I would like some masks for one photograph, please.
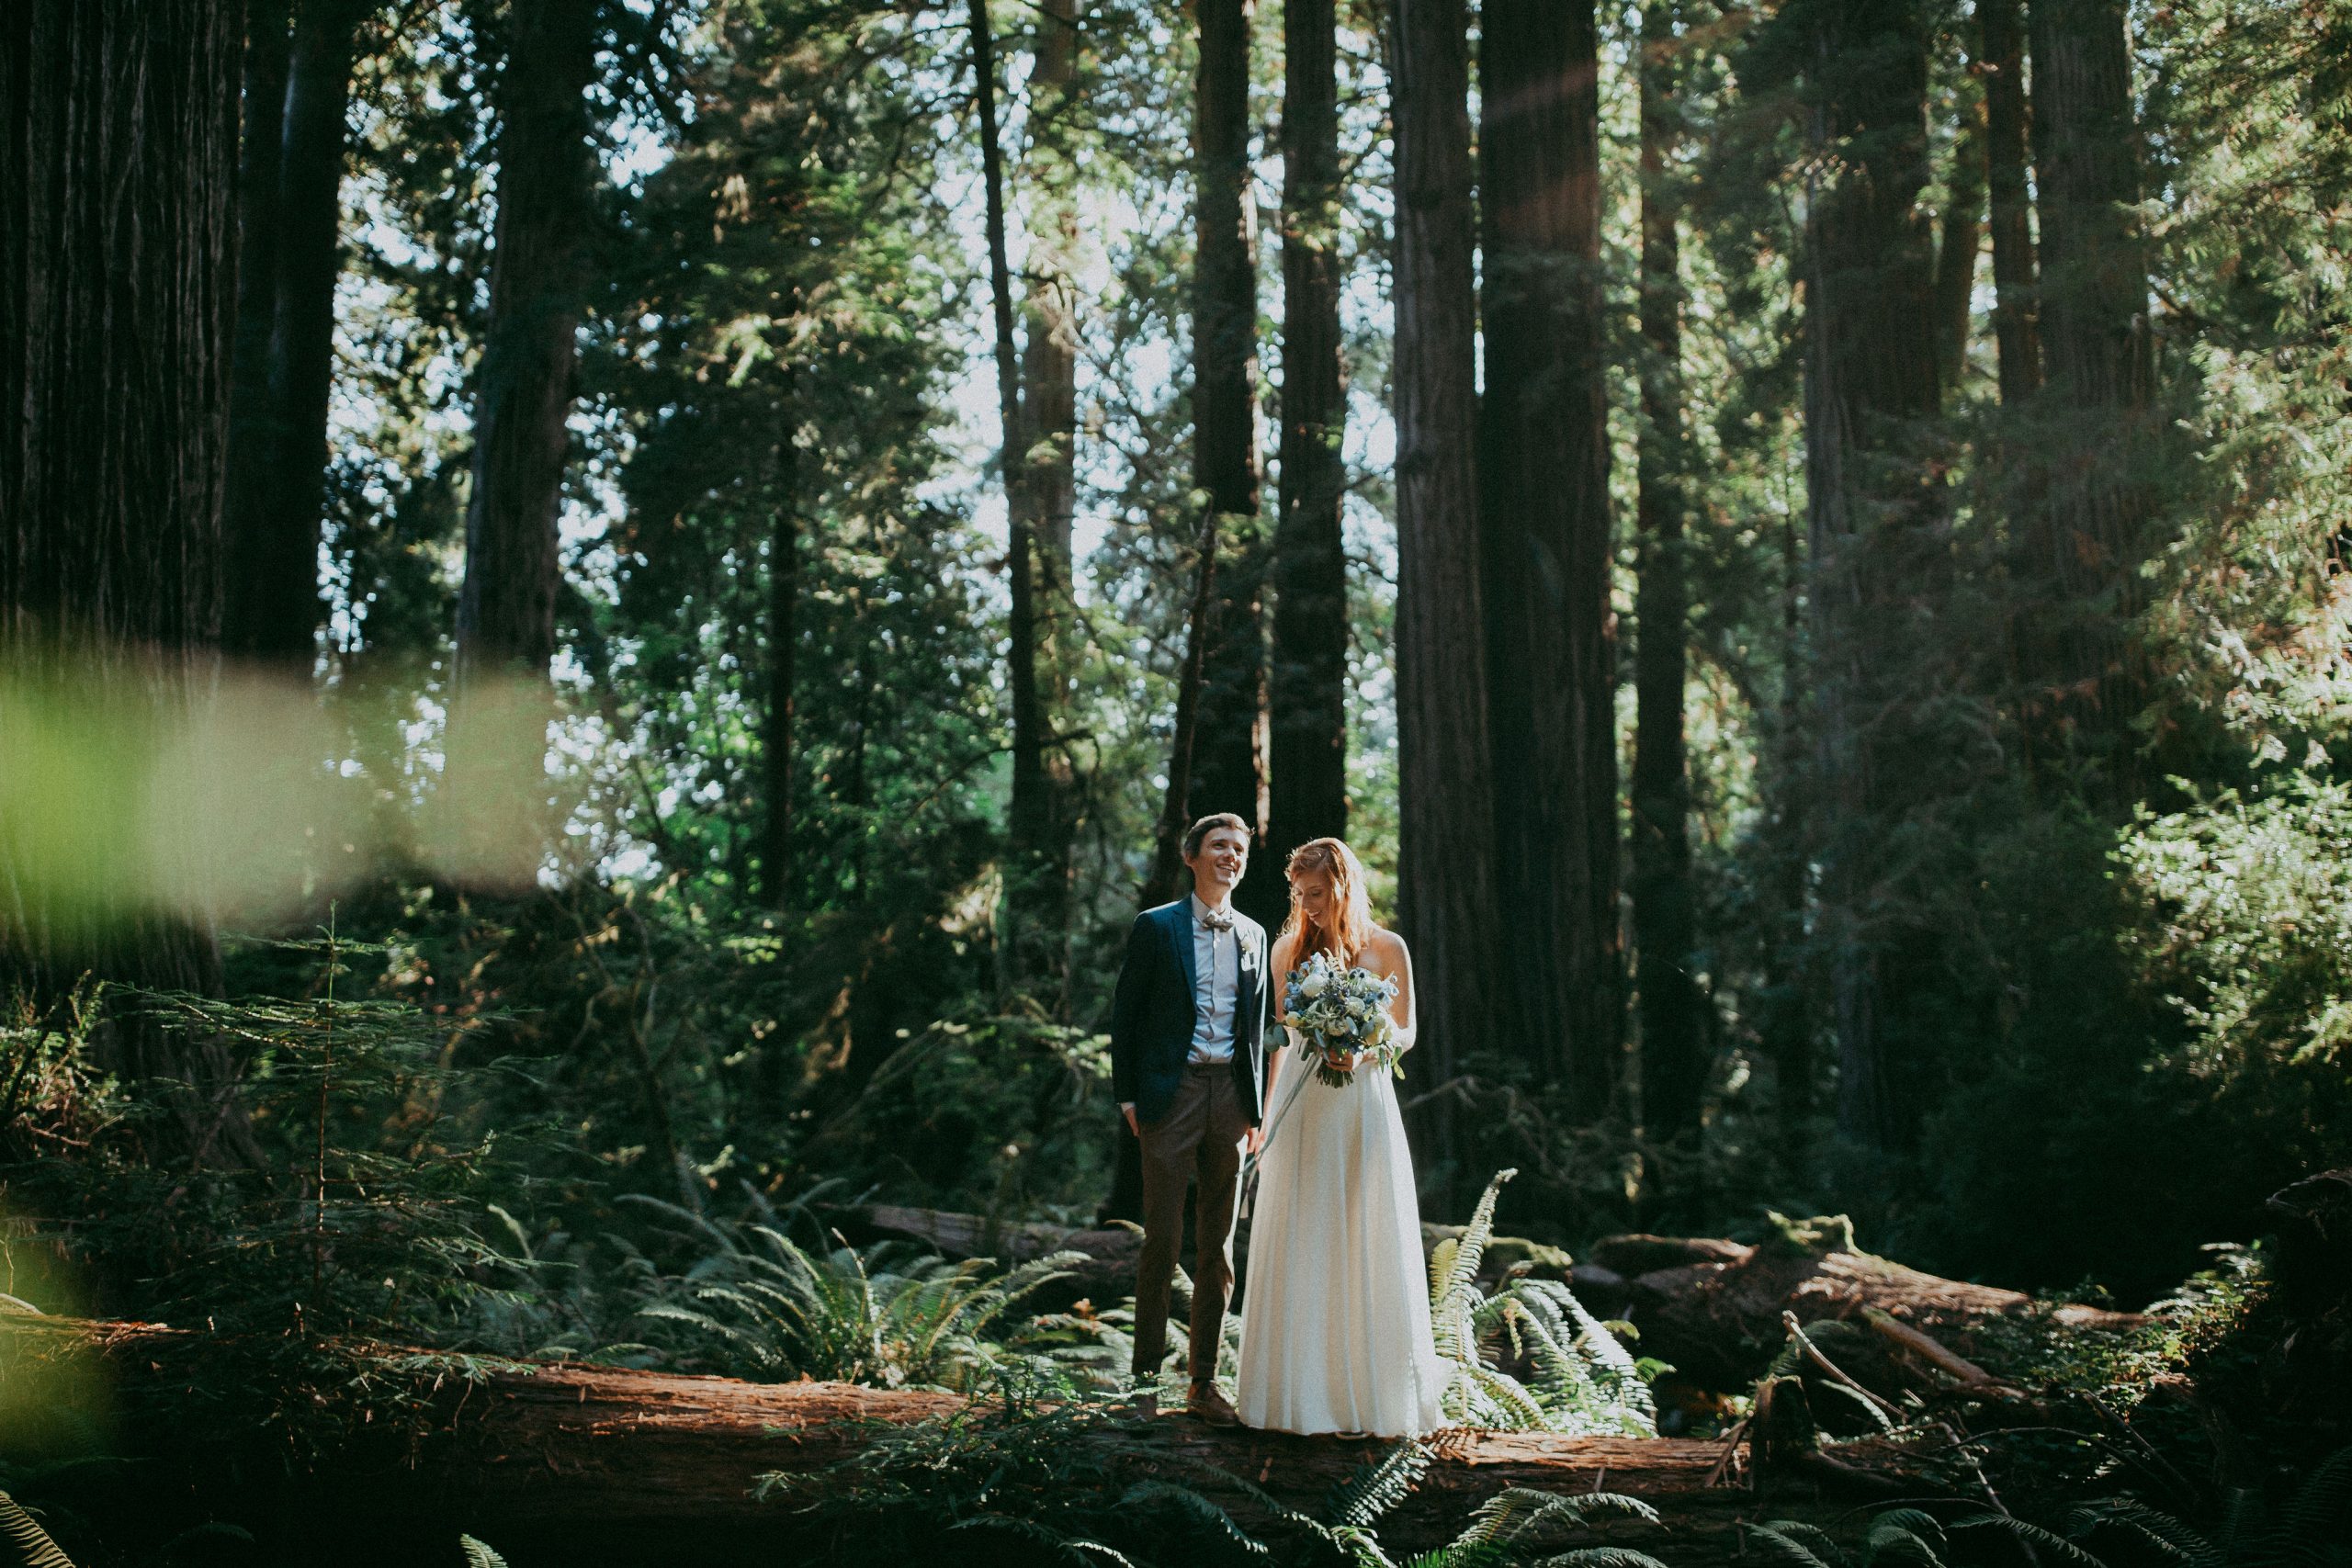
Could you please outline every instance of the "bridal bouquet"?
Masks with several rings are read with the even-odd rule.
[[[1390,1006],[1397,993],[1396,982],[1360,967],[1344,967],[1323,952],[1313,953],[1287,978],[1280,1023],[1293,1030],[1321,1083],[1342,1088],[1352,1075],[1342,1064],[1348,1055],[1360,1053],[1401,1077]]]

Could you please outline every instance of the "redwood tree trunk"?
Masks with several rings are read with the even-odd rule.
[[[2053,761],[2062,750],[2102,763],[2105,794],[2119,801],[2130,796],[2132,724],[2146,688],[2129,648],[2128,624],[2142,598],[2137,574],[2154,502],[2159,432],[2150,415],[2154,379],[2146,249],[2135,210],[2141,187],[2126,12],[2120,0],[2040,0],[2030,10],[2037,196],[2041,242],[2041,320],[2050,399],[2064,414],[2045,423],[2052,438],[2030,568],[2044,575],[2054,602],[2023,638],[2027,678],[2039,687],[2032,721],[2045,739],[2036,752]]]
[[[2041,386],[2041,371],[2036,300],[2036,268],[2027,174],[2028,110],[2023,80],[2024,56],[2018,0],[1977,0],[1976,12],[1985,106],[1985,147],[1990,231],[1996,295],[1994,318],[1999,363],[1999,382],[2003,404],[2016,406]]]
[[[1025,446],[1018,457],[1024,471],[1015,493],[1025,509],[1030,581],[1027,585],[1032,699],[1029,731],[1021,736],[1016,781],[1025,791],[1015,810],[1015,977],[1057,1012],[1067,1000],[1070,922],[1072,779],[1069,755],[1057,738],[1065,722],[1074,606],[1071,596],[1079,328],[1075,279],[1079,223],[1069,144],[1080,39],[1077,0],[1046,0],[1038,12],[1038,38],[1030,83],[1032,213],[1020,414]]]
[[[507,67],[502,76],[497,217],[491,272],[490,321],[476,397],[474,474],[466,525],[467,560],[458,615],[458,653],[460,679],[505,670],[544,678],[551,661],[559,587],[558,516],[569,444],[567,422],[575,389],[576,336],[583,302],[582,230],[592,190],[587,91],[595,53],[598,0],[516,0]]]
[[[773,522],[768,549],[767,701],[763,740],[764,806],[760,843],[761,892],[769,908],[783,909],[792,898],[792,873],[798,580],[798,450],[795,432],[787,427],[776,446]],[[786,411],[795,407],[787,389]]]
[[[258,531],[262,492],[285,441],[284,420],[270,398],[271,349],[279,289],[281,175],[291,40],[292,0],[253,0],[247,10],[238,192],[238,276],[230,378],[230,410],[224,479],[223,527],[232,553]],[[239,646],[237,592],[232,585],[224,596],[224,642]]]
[[[345,156],[348,99],[356,34],[367,7],[356,0],[311,0],[300,7],[286,91],[277,217],[277,260],[263,423],[272,437],[261,450],[261,471],[238,486],[246,508],[231,513],[223,642],[229,652],[287,665],[308,674],[322,612],[318,564],[334,358],[334,290],[340,268],[340,193]]]
[[[1902,643],[1908,603],[1932,594],[1932,539],[1942,504],[1920,442],[1920,423],[1936,414],[1939,397],[1932,296],[1932,238],[1917,197],[1928,181],[1925,26],[1911,0],[1871,0],[1817,12],[1810,23],[1815,146],[1830,157],[1808,204],[1805,411],[1817,770],[1816,854],[1822,868],[1819,926],[1828,951],[1838,1066],[1838,1131],[1866,1146],[1900,1146],[1915,1119],[1895,1067],[1900,1010],[1912,994],[1903,966],[1918,959],[1917,933],[1888,921],[1883,878],[1894,874],[1885,839],[1927,761],[1902,748],[1903,717],[1889,682],[1913,651]]]
[[[20,677],[79,671],[107,705],[169,712],[210,680],[220,618],[222,491],[231,354],[243,7],[232,0],[28,0],[0,11],[0,74],[9,108],[0,118],[0,660]],[[42,1002],[59,998],[82,973],[153,987],[215,988],[219,964],[209,923],[77,904],[79,891],[24,879],[25,858],[0,835],[0,990],[21,985]],[[107,1036],[110,1067],[127,1080],[179,1079],[205,1092],[170,1096],[189,1155],[204,1159],[243,1127],[225,1091],[235,1077],[226,1054],[126,1021]]]
[[[1487,696],[1476,462],[1476,313],[1466,20],[1463,0],[1396,0],[1391,56],[1396,160],[1395,352],[1398,562],[1396,642],[1400,787],[1399,919],[1414,956],[1421,1037],[1414,1074],[1424,1087],[1452,1078],[1465,1055],[1489,1045],[1500,967]],[[1468,1152],[1459,1122],[1436,1105],[1427,1111],[1417,1147],[1463,1187]]]
[[[1958,95],[1958,129],[1948,183],[1948,202],[1942,216],[1936,259],[1934,296],[1941,378],[1948,389],[1959,388],[1964,376],[1974,276],[1983,238],[1986,177],[1984,107],[1980,93],[1964,84]]]
[[[1221,519],[1219,557],[1187,799],[1192,816],[1231,811],[1252,825],[1254,843],[1261,849],[1267,813],[1267,669],[1261,603],[1265,571],[1258,430],[1254,209],[1250,197],[1250,48],[1253,8],[1248,0],[1198,0],[1198,62],[1194,126],[1196,256],[1193,299],[1194,482]],[[1281,904],[1280,877],[1262,863],[1242,885],[1241,903],[1261,919]]]
[[[1640,99],[1641,224],[1640,330],[1643,342],[1637,524],[1642,549],[1635,611],[1636,737],[1632,782],[1632,906],[1640,1011],[1643,1123],[1654,1139],[1697,1138],[1706,1070],[1706,1002],[1695,974],[1695,905],[1688,833],[1690,801],[1684,728],[1688,606],[1684,479],[1687,472],[1682,409],[1679,207],[1668,165],[1677,136],[1675,12],[1670,0],[1651,0],[1642,15]]]
[[[1592,0],[1490,0],[1482,13],[1481,154],[1486,366],[1481,493],[1495,803],[1511,970],[1524,1046],[1565,1084],[1578,1119],[1599,1119],[1616,1100],[1623,1065],[1616,768],[1603,310],[1600,276],[1597,35]]]
[[[1263,872],[1272,876],[1295,846],[1320,837],[1341,837],[1346,830],[1346,693],[1349,626],[1346,560],[1341,530],[1345,412],[1340,336],[1340,198],[1335,14],[1333,0],[1286,0],[1283,11],[1285,85],[1282,126],[1284,165],[1283,264],[1284,295],[1279,517],[1274,541],[1271,725],[1271,810]]]

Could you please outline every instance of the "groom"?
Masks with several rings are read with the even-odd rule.
[[[1194,886],[1191,895],[1136,917],[1117,982],[1111,1032],[1114,1094],[1141,1145],[1145,1238],[1136,1270],[1133,1370],[1138,1406],[1149,1415],[1158,1405],[1150,1388],[1165,1351],[1171,1277],[1181,1242],[1187,1182],[1196,1183],[1194,1290],[1190,1322],[1190,1412],[1215,1425],[1233,1425],[1237,1414],[1213,1382],[1226,1311],[1231,1293],[1238,1174],[1244,1151],[1258,1143],[1264,1077],[1267,941],[1263,928],[1232,908],[1231,893],[1246,871],[1251,832],[1239,817],[1219,813],[1193,824],[1182,844]]]

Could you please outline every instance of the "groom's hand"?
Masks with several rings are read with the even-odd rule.
[[[1140,1131],[1135,1106],[1132,1102],[1122,1102],[1119,1108],[1131,1133],[1139,1138]]]

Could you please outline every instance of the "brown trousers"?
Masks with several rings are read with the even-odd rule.
[[[1190,1373],[1195,1385],[1213,1380],[1234,1278],[1233,1247],[1242,1145],[1250,1127],[1229,1063],[1190,1065],[1168,1113],[1140,1129],[1145,1237],[1136,1269],[1133,1372],[1139,1385],[1156,1377],[1165,1351],[1172,1276],[1181,1243],[1187,1185],[1197,1182],[1194,1215],[1196,1255],[1190,1325]]]

